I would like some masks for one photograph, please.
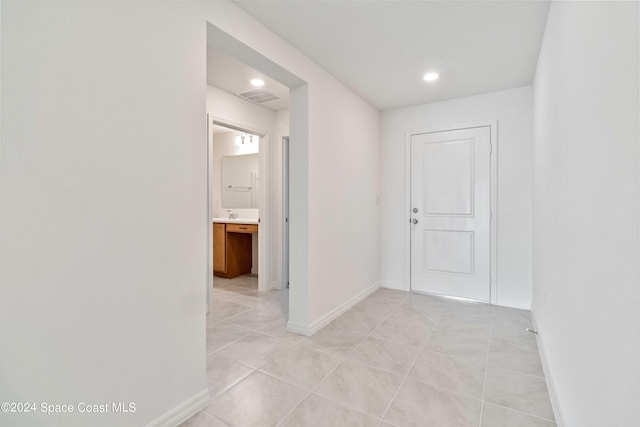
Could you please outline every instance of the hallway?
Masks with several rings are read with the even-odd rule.
[[[185,422],[182,426],[386,426],[555,426],[534,336],[524,330],[531,326],[529,311],[452,300],[382,288],[309,339],[286,331],[287,291],[258,292],[256,277],[243,277],[234,280],[216,279],[212,298],[213,304],[207,327],[207,373],[212,401],[204,410]]]

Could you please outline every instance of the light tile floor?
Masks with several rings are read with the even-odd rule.
[[[478,426],[530,427],[556,426],[534,336],[524,330],[531,325],[529,312],[482,304],[466,303],[438,297],[381,289],[311,337],[307,338],[287,332],[288,291],[258,292],[255,276],[229,280],[216,278],[212,297],[214,302],[207,324],[207,371],[211,400],[205,409],[182,424],[186,427],[197,426],[265,427],[270,426]]]

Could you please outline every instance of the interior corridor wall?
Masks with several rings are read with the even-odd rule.
[[[533,313],[537,324],[539,347],[555,406],[556,418],[566,426],[636,426],[640,424],[640,321],[639,242],[639,62],[639,2],[552,2],[534,81],[535,152],[534,167]]]
[[[308,104],[292,112],[293,161],[298,178],[294,189],[296,219],[292,218],[292,306],[290,317],[305,328],[375,283],[379,278],[378,219],[376,203],[379,147],[379,112],[231,2],[114,2],[2,0],[2,60],[2,105],[0,179],[0,324],[14,326],[5,330],[0,358],[0,397],[17,401],[54,402],[137,402],[136,413],[2,415],[8,425],[141,425],[168,420],[180,411],[202,407],[208,401],[205,368],[205,314],[207,272],[206,161],[206,50],[208,22],[299,77],[304,84],[293,89],[293,100],[308,98]],[[356,212],[364,213],[357,221],[349,217]]]
[[[271,160],[271,179],[272,189],[270,197],[271,203],[271,217],[273,222],[272,235],[280,236],[280,238],[271,239],[271,245],[270,249],[273,254],[279,254],[276,262],[271,262],[270,288],[286,288],[286,283],[283,282],[283,267],[281,254],[283,253],[283,223],[284,219],[283,204],[283,147],[282,138],[286,136],[290,136],[290,111],[287,109],[275,112],[274,140],[270,150]]]
[[[405,267],[410,253],[405,252],[405,226],[409,216],[405,210],[405,190],[409,184],[405,179],[405,154],[407,133],[431,130],[435,127],[472,123],[497,121],[498,132],[497,235],[497,304],[529,309],[531,303],[532,181],[532,87],[514,89],[387,111],[382,114],[382,145],[381,149],[382,175],[382,198],[380,232],[381,236],[381,279],[384,286],[409,290],[409,277],[405,277]]]

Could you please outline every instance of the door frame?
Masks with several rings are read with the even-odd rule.
[[[405,278],[409,292],[413,292],[411,269],[412,256],[411,249],[411,229],[410,225],[411,211],[411,136],[416,135],[485,127],[489,127],[491,148],[490,163],[490,204],[491,208],[490,227],[490,304],[496,304],[498,291],[497,274],[497,240],[498,164],[498,120],[485,121],[434,126],[408,131],[405,134],[405,193],[404,197],[405,247]]]
[[[282,226],[282,274],[281,289],[285,289],[289,288],[289,204],[289,152],[290,136],[283,136],[282,139]]]
[[[208,114],[208,123],[219,125],[241,132],[259,136],[259,186],[260,190],[258,207],[259,217],[258,248],[258,291],[265,291],[269,290],[269,274],[270,256],[267,247],[270,235],[269,231],[270,219],[269,215],[270,201],[269,195],[270,189],[270,164],[269,159],[270,137],[267,131],[242,123],[238,123],[228,119]],[[207,194],[208,204],[207,208],[208,216],[208,235],[207,239],[208,251],[208,286],[213,287],[213,266],[212,247],[213,243],[212,228],[212,215],[211,202],[213,190],[212,186],[213,168],[211,155],[213,140],[213,132],[208,130],[208,146],[207,167],[208,173]]]

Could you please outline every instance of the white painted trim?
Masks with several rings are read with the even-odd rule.
[[[211,301],[210,294],[213,288],[213,233],[213,225],[211,219],[213,215],[212,208],[212,144],[213,140],[212,135],[212,131],[210,128],[211,121],[209,113],[207,113],[207,133],[206,142],[207,146],[206,150],[207,160],[207,226],[207,235],[210,236],[206,239],[207,245],[206,251],[207,261],[206,299],[207,297],[206,314],[208,315],[211,310]]]
[[[290,266],[290,224],[289,220],[290,212],[290,195],[289,191],[290,181],[290,166],[289,162],[290,154],[290,136],[284,136],[281,138],[282,150],[282,156],[281,160],[282,168],[282,187],[281,191],[282,197],[282,218],[282,234],[281,238],[282,242],[280,286],[280,289],[286,289],[290,280],[289,270]]]
[[[527,310],[531,311],[531,306],[514,301],[506,301],[502,300],[497,303],[491,303],[492,305],[501,306],[499,307],[513,308]]]
[[[491,240],[491,249],[490,253],[491,261],[491,281],[490,304],[497,304],[498,298],[497,258],[498,250],[498,237],[497,233],[498,225],[498,187],[499,183],[498,178],[498,152],[499,148],[498,141],[498,120],[490,122],[490,139],[492,148],[491,152],[490,161],[491,173],[490,194],[491,212],[492,212],[490,224]]]
[[[260,138],[259,147],[259,164],[260,168],[259,185],[260,189],[259,196],[259,215],[258,250],[258,291],[265,291],[269,290],[269,282],[271,278],[270,266],[271,254],[267,247],[270,240],[270,195],[271,176],[270,171],[270,136],[267,134]]]
[[[490,225],[491,241],[490,265],[491,275],[490,304],[497,304],[498,285],[497,280],[497,249],[498,185],[498,120],[433,126],[427,128],[411,130],[405,133],[405,194],[404,198],[405,212],[404,220],[405,224],[404,230],[405,242],[405,280],[411,292],[411,234],[410,221],[411,199],[411,137],[415,135],[483,127],[490,127],[490,140],[492,148],[490,162],[490,199],[492,213]]]
[[[638,337],[640,342],[640,298],[638,301]],[[640,5],[638,8],[638,19],[640,23]],[[638,45],[638,56],[640,59],[640,42]],[[640,85],[638,85],[638,96],[640,100]],[[638,164],[640,168],[640,149],[638,152],[639,153]],[[640,211],[637,217],[640,225]],[[638,66],[638,73],[640,73],[640,60]],[[640,134],[639,136],[638,144],[640,148]],[[639,274],[640,276],[640,262],[639,265]],[[639,175],[639,185],[640,183],[640,173]],[[639,255],[640,253],[640,246],[639,248]],[[639,199],[640,197],[640,191],[639,192]],[[640,184],[638,189],[640,190]],[[639,241],[640,244],[640,238]],[[640,226],[639,229],[640,231]]]
[[[280,284],[282,284],[278,281],[271,281],[269,284],[269,290],[278,289],[280,289]]]
[[[270,274],[269,268],[271,257],[267,247],[269,240],[269,234],[270,217],[269,213],[270,205],[270,167],[269,153],[270,141],[269,132],[262,129],[257,128],[218,116],[210,115],[209,119],[211,123],[227,127],[242,132],[254,134],[260,136],[259,147],[259,175],[260,185],[259,205],[258,209],[260,218],[258,237],[258,291],[267,291],[269,288]],[[208,245],[212,247],[212,233],[209,233],[208,240]],[[253,268],[251,274],[255,274]]]
[[[407,285],[403,283],[385,282],[380,282],[381,286],[381,288],[410,292],[410,286]]]
[[[310,336],[314,334],[310,332],[310,328],[307,325],[295,322],[294,322],[290,320],[287,323],[287,330],[290,332],[306,336]]]
[[[301,324],[290,321],[287,324],[287,330],[291,332],[307,336],[311,336],[328,324],[339,317],[354,306],[378,290],[381,286],[380,282],[377,282],[354,296],[337,307],[324,315],[320,318],[308,325]]]
[[[223,126],[240,132],[249,133],[260,136],[268,135],[268,131],[258,128],[253,127],[244,123],[239,123],[224,117],[213,115],[209,115],[210,118],[213,124]]]
[[[210,398],[209,390],[206,388],[172,409],[168,411],[148,424],[146,426],[153,427],[162,426],[173,427],[178,425],[197,413],[208,405]]]
[[[533,328],[539,333],[536,336],[538,351],[543,370],[548,391],[556,423],[558,427],[563,427],[566,425],[565,420],[566,420],[556,390],[555,384],[545,348],[542,337],[542,333],[538,327],[533,310],[531,314]]]
[[[405,229],[405,245],[404,258],[405,270],[404,281],[408,289],[410,293],[412,289],[411,266],[411,229],[409,221],[410,220],[411,202],[411,137],[415,132],[407,132],[405,136],[405,180],[404,185],[405,191],[405,195],[404,199],[405,205],[403,220],[405,224],[404,231]]]

